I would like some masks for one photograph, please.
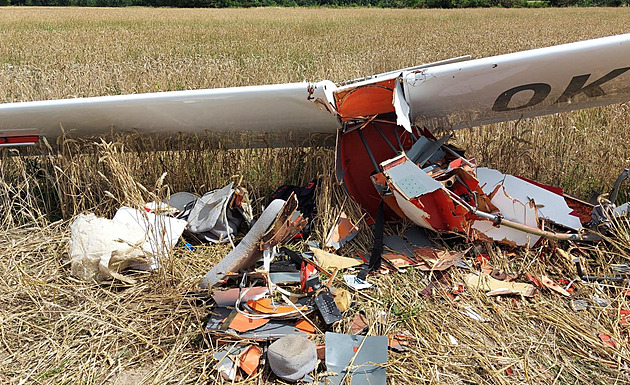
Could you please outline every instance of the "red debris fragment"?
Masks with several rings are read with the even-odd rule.
[[[616,343],[612,337],[607,334],[600,332],[598,335],[599,339],[607,345],[613,348],[617,348],[617,347]]]
[[[536,286],[538,288],[543,288],[543,284],[534,276],[532,274],[526,273],[526,275],[530,282]]]
[[[544,274],[541,281],[543,285],[549,289],[554,291],[564,296],[569,297],[571,294],[557,283],[552,280],[546,276]]]

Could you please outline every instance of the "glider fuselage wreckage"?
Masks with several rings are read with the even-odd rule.
[[[457,129],[621,102],[630,101],[630,34],[621,35],[474,60],[467,56],[381,74],[337,85],[329,81],[101,97],[0,104],[0,146],[34,145],[42,136],[51,141],[62,135],[62,128],[72,136],[96,136],[127,131],[143,134],[166,135],[177,133],[223,135],[250,132],[266,135],[266,143],[301,144],[306,138],[320,140],[337,134],[337,175],[353,198],[374,217],[382,201],[386,203],[386,215],[398,214],[427,229],[465,233],[473,239],[491,239],[521,246],[535,244],[540,237],[563,239],[589,239],[593,236],[583,228],[592,218],[584,202],[564,196],[560,190],[480,167],[447,142],[449,134],[437,139],[433,134]],[[598,219],[627,210],[627,206],[616,207],[613,203],[599,210]],[[557,231],[544,230],[553,222]]]

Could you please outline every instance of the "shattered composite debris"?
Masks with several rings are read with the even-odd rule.
[[[240,354],[245,348],[229,347],[225,349],[218,352],[213,355],[213,358],[218,361],[216,366],[217,370],[223,379],[230,381],[235,380],[237,373],[237,367],[235,361],[231,358],[236,355]]]
[[[250,318],[242,314],[237,312],[233,317],[229,323],[229,328],[241,333],[253,330],[263,326],[268,323],[271,319],[259,318]]]
[[[303,319],[304,320],[300,320],[295,324],[295,328],[298,330],[308,334],[313,334],[315,333],[315,329],[312,323],[308,321]]]
[[[406,255],[402,254],[388,253],[384,253],[382,256],[383,259],[391,265],[394,269],[398,270],[413,267],[419,266],[419,263],[407,257]]]
[[[240,375],[238,371],[239,367],[249,378],[257,371],[260,364],[260,360],[262,353],[261,349],[255,345],[249,345],[247,346],[230,346],[214,354],[213,357],[217,362],[217,370],[223,379],[230,381],[236,380]]]
[[[432,247],[433,245],[428,236],[424,228],[417,227],[412,227],[408,229],[403,233],[405,237],[413,246],[420,247],[424,246],[427,247]]]
[[[583,226],[578,217],[572,214],[573,210],[568,205],[563,196],[557,194],[521,179],[513,176],[501,173],[499,171],[479,166],[476,170],[477,177],[482,188],[486,194],[491,195],[496,187],[501,186],[505,189],[505,194],[524,204],[529,204],[536,209],[537,216],[573,230],[578,230]]]
[[[586,300],[580,299],[571,299],[570,304],[571,308],[575,311],[584,311],[589,309],[590,308],[590,304]]]
[[[460,309],[461,314],[465,315],[470,318],[476,321],[481,322],[488,322],[488,319],[487,319],[474,310],[473,308],[469,306],[465,306],[462,311]]]
[[[410,339],[407,335],[403,334],[397,334],[393,335],[387,335],[388,341],[388,349],[398,352],[404,352],[409,350],[409,345]]]
[[[253,300],[247,301],[247,305],[253,310],[259,313],[264,314],[282,314],[293,313],[297,309],[292,306],[285,306],[279,305],[274,303],[271,298],[262,298],[255,301]],[[297,310],[302,311],[306,311],[308,307],[304,306],[298,306]]]
[[[268,250],[274,247],[285,243],[292,239],[306,225],[308,220],[304,218],[298,210],[298,201],[296,196],[292,193],[283,206],[281,211],[277,216],[274,222],[263,236],[260,242],[260,250]]]
[[[414,258],[414,251],[413,246],[404,240],[400,237],[396,235],[389,235],[384,237],[383,241],[385,246],[393,251],[397,253],[402,254],[410,258]]]
[[[254,375],[257,371],[260,364],[260,360],[262,353],[260,348],[254,345],[250,345],[247,349],[238,356],[239,367],[250,377]]]
[[[266,287],[253,287],[246,289],[242,289],[235,288],[224,290],[216,290],[212,292],[212,296],[217,305],[221,307],[231,306],[235,306],[241,295],[241,301],[246,302],[250,300],[256,300],[263,297],[269,293],[269,289]]]
[[[418,247],[414,249],[414,251],[416,257],[424,262],[428,266],[430,270],[443,271],[451,267],[456,265],[456,263],[462,259],[466,252],[453,252],[445,250],[434,249],[426,247]]]
[[[503,186],[498,185],[491,195],[491,203],[498,208],[499,211],[505,219],[521,223],[532,228],[538,228],[538,223],[537,213],[532,200],[524,203],[511,197]],[[512,228],[500,226],[496,227],[493,223],[486,220],[475,220],[471,227],[486,236],[494,240],[518,246],[526,246],[533,247],[539,240],[541,236],[526,233]]]
[[[549,289],[569,298],[571,295],[568,291],[561,287],[560,285],[549,278],[547,276],[543,275],[541,279],[542,284]]]
[[[453,231],[466,234],[472,239],[493,240],[513,246],[534,246],[541,237],[570,240],[596,240],[598,235],[583,232],[583,225],[575,210],[582,211],[591,209],[587,204],[571,198],[572,207],[568,206],[569,198],[557,193],[555,189],[501,173],[495,170],[474,166],[473,162],[460,157],[453,160],[446,158],[422,169],[423,162],[430,160],[436,147],[441,147],[451,150],[441,142],[423,135],[407,154],[398,155],[379,164],[386,181],[373,178],[374,186],[392,211],[409,219],[419,226],[436,231]],[[580,233],[565,234],[544,230],[545,221]],[[417,164],[408,155],[421,159]],[[392,193],[395,200],[387,199]],[[436,142],[439,146],[431,147]]]
[[[366,331],[369,327],[368,321],[364,314],[360,313],[356,313],[352,321],[350,328],[350,334],[361,334]]]
[[[335,269],[329,274],[328,283],[314,292],[314,303],[325,324],[329,325],[342,319],[342,313],[350,307],[351,295],[347,290],[330,287],[339,269],[354,267],[360,264],[358,260],[344,257],[315,248],[310,248],[315,260],[310,262],[308,254],[297,254],[289,259],[270,264],[279,272],[256,271],[250,276],[254,279],[266,279],[269,286],[215,290],[211,293],[217,305],[205,329],[211,334],[218,337],[252,341],[269,341],[290,336],[304,336],[322,332],[308,316],[314,310],[305,305],[292,303],[283,295],[285,302],[273,300],[271,294],[275,291],[289,295],[293,294],[273,284],[272,274],[285,274],[275,278],[284,284],[298,285],[300,273],[295,266],[298,262],[315,270]],[[352,377],[351,383],[385,383],[384,365],[387,361],[387,348],[399,353],[408,351],[410,339],[404,334],[392,334],[385,337],[361,337],[355,340],[355,346],[347,352],[343,346],[343,337],[337,341],[327,333],[326,356],[327,370],[338,374],[325,376],[330,383],[344,383]],[[397,267],[416,267],[422,270],[444,271],[456,265],[468,251],[453,252],[432,247],[427,236],[412,229],[405,232],[405,236],[411,244],[399,237],[386,237],[386,242],[402,252],[386,253],[382,257]],[[295,213],[295,205],[291,203],[278,208],[274,220],[267,218],[268,230],[260,229],[258,240],[252,243],[256,251],[273,248],[289,240],[302,224],[299,213]],[[256,375],[264,357],[263,350],[254,344],[232,350],[216,359],[221,360],[216,369],[224,379],[231,381]],[[533,285],[503,281],[511,278],[486,262],[481,268],[488,273],[466,275],[466,285],[488,292],[487,296],[502,295],[519,295],[530,298],[536,291]],[[369,329],[366,317],[358,313],[351,326],[351,333],[362,333]],[[355,289],[371,286],[352,275],[345,275],[344,282]],[[481,323],[488,320],[470,307],[464,307],[461,313]],[[384,349],[372,345],[376,338],[385,338],[385,351],[362,351],[367,348]],[[262,258],[260,252],[256,258],[252,257],[241,265],[243,269],[250,269]],[[459,342],[449,335],[449,342],[455,347]],[[543,281],[547,286],[547,277],[543,277]],[[383,354],[385,359],[376,357]],[[272,257],[279,255],[274,251]]]
[[[216,307],[213,308],[205,330],[210,334],[222,337],[228,337],[240,340],[273,340],[289,334],[298,334],[306,336],[304,332],[296,329],[294,320],[282,320],[268,319],[262,326],[240,333],[229,327],[231,321],[229,316],[233,313],[238,314],[238,312],[226,308]]]
[[[251,266],[263,257],[263,252],[291,239],[306,223],[297,210],[297,200],[293,193],[287,201],[279,200],[272,201],[249,231],[232,252],[231,252],[211,269],[201,281],[200,286],[205,289],[215,285],[224,279],[228,273],[235,272]]]
[[[334,250],[338,250],[346,243],[355,237],[358,233],[359,229],[347,216],[345,212],[341,212],[338,217],[325,242],[325,247]]]

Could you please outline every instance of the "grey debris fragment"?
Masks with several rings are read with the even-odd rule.
[[[571,299],[570,304],[571,308],[575,311],[581,311],[588,310],[590,306],[590,305],[587,300],[581,299]]]
[[[317,353],[315,343],[301,336],[295,335],[287,335],[277,340],[268,347],[267,358],[272,371],[279,377],[287,381],[295,382],[301,379],[308,373],[315,369],[317,362]]]
[[[426,233],[426,230],[417,226],[406,230],[403,234],[408,241],[414,246],[434,247],[432,243],[429,239]]]
[[[362,385],[362,384],[381,385],[386,385],[386,370],[382,365],[386,365],[388,350],[388,340],[386,336],[372,336],[368,337],[357,335],[350,335],[326,332],[326,362],[327,370],[337,373],[337,375],[328,377],[327,382],[337,385],[341,384]]]
[[[242,269],[250,266],[262,257],[262,253],[258,247],[258,242],[274,222],[286,201],[277,199],[271,202],[251,229],[234,250],[230,253],[209,271],[199,284],[202,289],[206,289],[216,284],[222,280],[228,272],[237,272]]]
[[[392,235],[384,237],[384,244],[390,249],[394,251],[405,255],[410,258],[414,258],[414,253],[413,248],[410,244],[400,237],[396,235]]]

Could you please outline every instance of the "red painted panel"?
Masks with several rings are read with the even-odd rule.
[[[341,138],[340,151],[342,167],[345,172],[344,182],[349,193],[366,211],[370,216],[375,217],[381,199],[370,178],[371,174],[376,171],[364,146],[357,129],[344,134]],[[404,148],[408,149],[411,145],[411,141],[407,132],[392,123],[372,123],[363,128],[362,132],[378,164],[397,155],[380,135],[375,127],[379,127],[381,131],[395,147],[399,146],[395,135],[400,135]],[[388,218],[396,217],[392,210],[388,209],[387,214]]]
[[[359,117],[363,117],[394,112],[393,101],[393,91],[396,79],[390,79],[384,81],[336,92],[335,97],[337,110],[343,118]]]

